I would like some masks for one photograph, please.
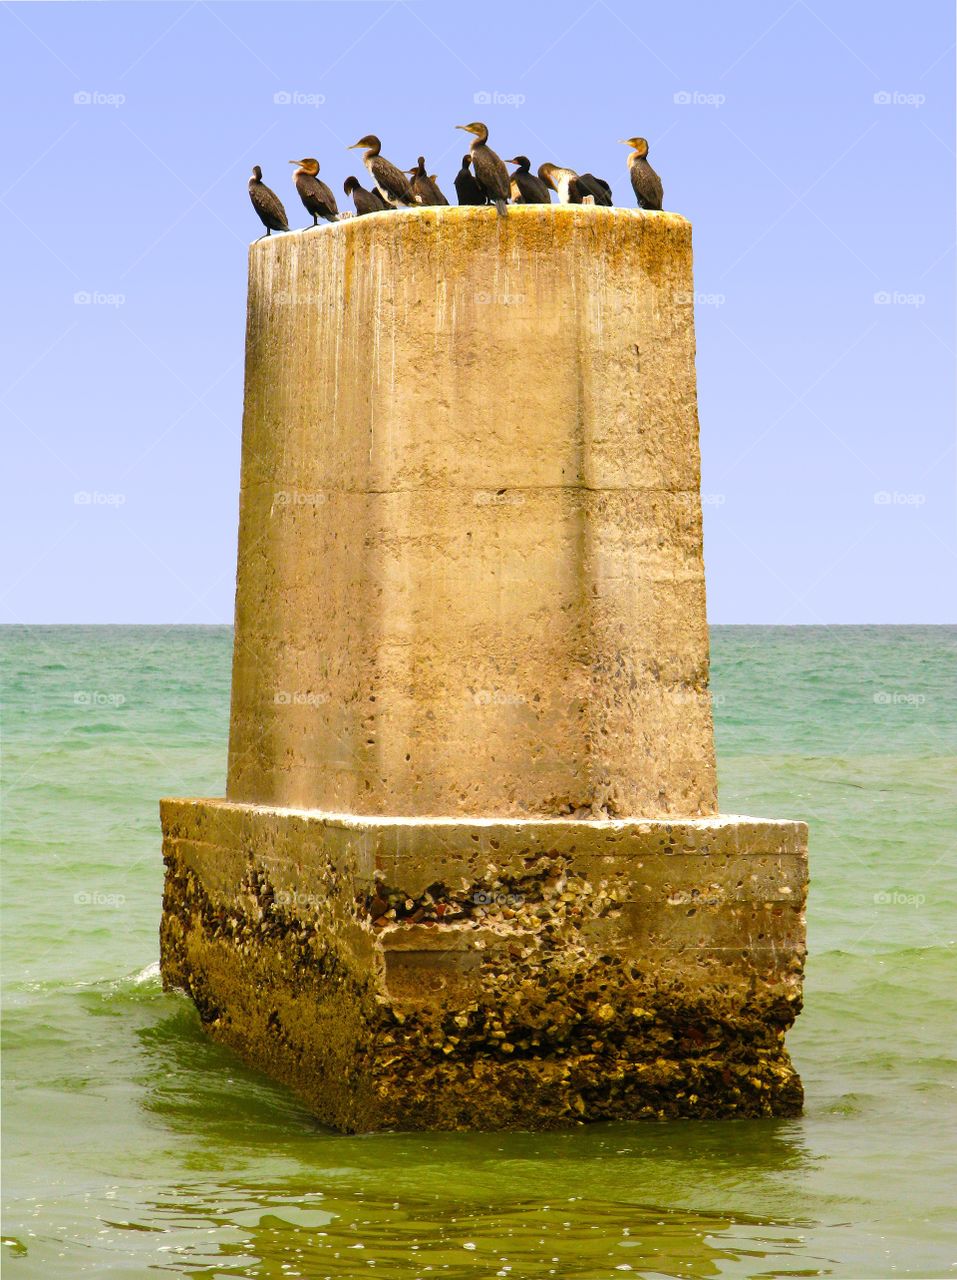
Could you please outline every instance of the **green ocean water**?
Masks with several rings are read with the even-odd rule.
[[[810,823],[812,869],[806,1007],[788,1041],[808,1091],[806,1113],[799,1120],[604,1124],[556,1135],[337,1135],[318,1127],[294,1099],[206,1040],[188,1001],[159,988],[157,935],[162,874],[156,799],[163,794],[223,794],[232,634],[228,628],[4,628],[4,674],[4,1260],[10,1276],[379,1277],[383,1280],[663,1277],[938,1277],[957,1273],[955,1063],[957,628],[715,628],[713,683],[723,811],[805,819]]]

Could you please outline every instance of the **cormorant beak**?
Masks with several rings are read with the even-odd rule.
[[[357,143],[349,145],[346,149],[355,149],[363,145],[358,141]]]
[[[472,132],[469,126],[465,125],[456,125],[455,127],[464,131]]]

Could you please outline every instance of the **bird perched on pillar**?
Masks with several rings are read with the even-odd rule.
[[[366,148],[363,157],[363,162],[383,198],[393,207],[400,205],[413,206],[416,202],[408,178],[399,168],[381,156],[381,143],[378,136],[366,135],[348,149]]]
[[[663,189],[661,179],[647,160],[649,145],[646,139],[639,137],[633,137],[620,142],[633,148],[627,160],[631,183],[640,209],[661,210],[663,202]]]
[[[262,171],[260,166],[255,165],[248,183],[248,189],[251,201],[255,210],[266,230],[265,235],[269,236],[273,230],[285,232],[289,231],[288,220],[283,204],[277,195],[262,182]]]
[[[313,226],[317,225],[319,216],[330,222],[337,221],[339,212],[336,200],[330,188],[317,177],[321,166],[315,158],[306,158],[301,160],[292,160],[288,162],[298,166],[292,176],[300,198],[307,211],[313,218]]]
[[[468,124],[455,126],[476,136],[469,148],[476,182],[479,188],[496,207],[498,213],[503,216],[507,213],[507,205],[510,195],[510,179],[507,168],[501,159],[487,144],[489,134],[487,126],[479,121]]]
[[[481,206],[487,204],[487,198],[475,179],[470,169],[471,161],[471,154],[466,154],[462,159],[462,165],[454,180],[454,185],[459,206]]]
[[[351,176],[346,179],[343,189],[346,195],[352,197],[356,212],[360,216],[377,212],[390,210],[394,207],[387,203],[377,190],[369,191],[363,188],[356,177]]]
[[[541,178],[530,173],[530,161],[528,157],[520,155],[506,162],[519,166],[511,175],[510,184],[512,203],[529,204],[547,204],[551,202],[550,189]]]
[[[419,155],[416,167],[406,172],[411,178],[411,188],[419,204],[426,206],[434,206],[449,205],[448,200],[441,191],[433,177],[427,174],[424,157]]]
[[[574,170],[547,162],[540,165],[538,172],[539,179],[550,189],[556,191],[559,197],[559,203],[581,204],[582,196],[578,183],[578,175]]]

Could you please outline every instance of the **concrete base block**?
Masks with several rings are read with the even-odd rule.
[[[803,823],[732,817],[623,821],[361,818],[202,799],[162,802],[166,880],[161,945],[163,982],[190,994],[209,1033],[300,1095],[318,1119],[341,1130],[555,1128],[593,1119],[791,1115],[802,1108],[802,1088],[784,1046],[784,1034],[801,1008],[806,883],[806,828]]]

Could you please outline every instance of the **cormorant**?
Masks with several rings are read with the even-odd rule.
[[[528,157],[520,155],[507,162],[518,165],[518,169],[511,175],[510,184],[513,203],[532,204],[547,204],[551,202],[551,196],[549,188],[541,178],[530,173],[530,161]]]
[[[611,207],[613,203],[610,186],[607,182],[589,173],[585,173],[577,176],[577,186],[582,198],[590,194],[594,199],[595,205]]]
[[[273,230],[280,231],[289,231],[287,216],[283,204],[275,193],[262,182],[262,169],[257,165],[252,168],[252,175],[247,184],[251,201],[256,212],[266,229],[265,235],[269,236]]]
[[[330,188],[317,177],[320,167],[319,162],[313,158],[306,158],[301,160],[292,160],[288,162],[298,166],[293,175],[293,179],[302,202],[307,211],[313,218],[313,226],[317,226],[319,216],[332,223],[338,219],[338,208],[336,200]]]
[[[549,163],[543,163],[538,169],[538,176],[547,187],[557,192],[561,203],[582,204],[582,194],[578,185],[578,176],[573,170]]]
[[[352,197],[358,216],[382,211],[390,210],[394,207],[389,205],[376,190],[370,192],[363,188],[356,177],[350,175],[344,183],[344,191],[346,195]]]
[[[504,216],[507,210],[507,203],[510,196],[510,179],[507,169],[499,156],[487,145],[488,127],[479,121],[468,124],[455,126],[475,135],[475,139],[469,147],[476,181],[479,187],[491,202],[495,203],[497,212]]]
[[[417,163],[417,167],[406,172],[411,176],[411,188],[420,205],[427,206],[448,205],[448,201],[439,188],[434,178],[426,173],[425,161],[424,157],[420,156]]]
[[[649,148],[648,141],[640,137],[633,137],[620,142],[633,148],[627,161],[631,182],[637,201],[638,207],[644,209],[661,210],[663,202],[663,191],[661,179],[647,160]]]
[[[405,174],[380,154],[381,142],[377,136],[369,134],[347,149],[366,148],[363,157],[363,162],[383,197],[395,208],[399,203],[409,206],[416,204],[411,187]]]
[[[487,198],[470,171],[471,155],[467,153],[462,159],[462,166],[454,180],[454,185],[459,205],[487,205]]]

